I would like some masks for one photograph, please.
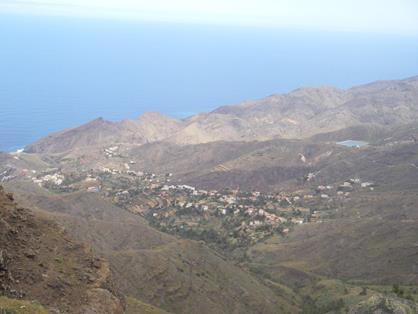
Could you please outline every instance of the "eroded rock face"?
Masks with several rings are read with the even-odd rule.
[[[104,261],[93,256],[87,247],[72,241],[56,224],[47,219],[35,216],[29,210],[18,207],[13,201],[13,196],[4,192],[0,186],[0,294],[15,299],[22,299],[35,300],[51,310],[72,313],[98,313],[121,314],[124,310],[124,302],[117,294],[112,287],[109,265]]]
[[[349,314],[413,314],[418,313],[418,304],[407,300],[398,298],[383,296],[373,296],[366,300],[362,302],[350,309]]]

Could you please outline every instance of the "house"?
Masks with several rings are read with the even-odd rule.
[[[304,219],[302,218],[293,218],[291,219],[292,223],[297,224],[302,224],[304,223]]]
[[[361,186],[362,188],[373,187],[375,186],[375,184],[370,182],[365,182],[361,183]]]
[[[308,182],[314,179],[316,175],[314,173],[309,173],[305,178],[307,182],[308,180]]]
[[[338,186],[337,191],[348,192],[352,191],[353,189],[353,187],[351,183],[346,181],[342,184]]]
[[[310,209],[305,207],[297,207],[296,206],[295,211],[300,211],[301,213],[308,214],[310,213]]]
[[[94,193],[98,193],[100,190],[100,188],[96,186],[91,186],[87,188],[87,192]]]

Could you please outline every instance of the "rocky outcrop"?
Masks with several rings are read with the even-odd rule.
[[[353,307],[350,309],[349,314],[413,314],[418,313],[418,304],[408,300],[397,298],[378,295],[375,295]]]

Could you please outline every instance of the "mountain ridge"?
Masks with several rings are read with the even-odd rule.
[[[416,309],[417,303],[416,247],[418,146],[417,77],[399,81],[382,81],[342,91],[332,87],[304,88],[235,106],[228,106],[180,120],[165,117],[158,113],[146,113],[137,119],[114,122],[97,119],[81,127],[63,131],[32,146],[34,153],[20,152],[0,155],[0,178],[21,203],[54,218],[78,241],[84,241],[107,259],[114,274],[116,286],[136,308],[142,303],[175,313],[276,313],[280,310],[290,313],[369,313],[362,310],[374,308],[374,302],[392,302],[395,308]],[[350,141],[365,141],[360,145],[343,144]]]
[[[260,141],[278,138],[298,139],[307,138],[317,134],[337,131],[348,127],[372,124],[386,126],[394,126],[411,122],[418,118],[418,76],[402,80],[380,81],[345,89],[339,89],[331,86],[300,88],[284,94],[276,94],[259,100],[247,101],[237,105],[223,106],[207,113],[202,113],[183,119],[172,118],[153,112],[143,114],[136,120],[127,120],[112,122],[99,118],[79,127],[59,132],[46,137],[26,147],[24,151],[32,153],[61,153],[78,148],[99,147],[115,144],[141,145],[161,141],[182,145],[207,143],[218,141]]]

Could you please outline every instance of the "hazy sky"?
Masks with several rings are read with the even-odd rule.
[[[390,33],[418,34],[418,0],[268,0],[0,0],[0,13],[7,14],[26,14],[99,18],[132,19],[146,21],[169,21],[189,23],[224,24],[258,26],[268,26],[288,28],[326,30],[332,31],[337,30]]]

